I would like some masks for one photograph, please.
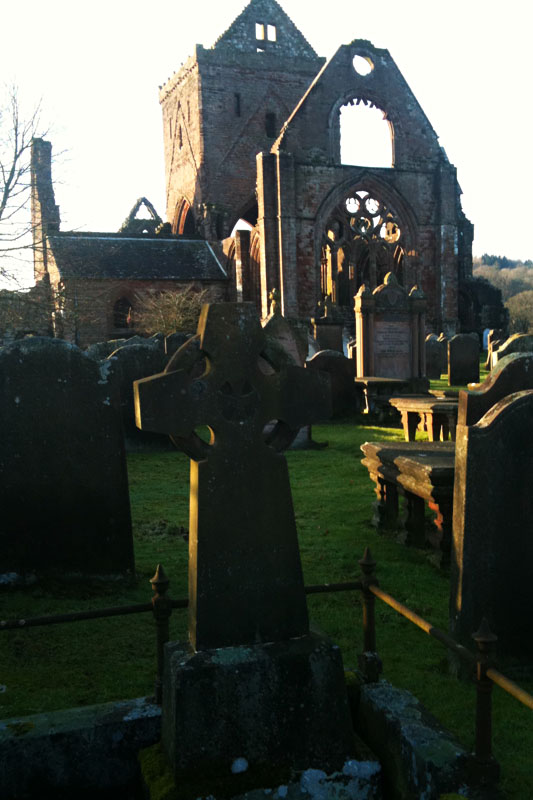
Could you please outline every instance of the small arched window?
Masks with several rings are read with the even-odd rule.
[[[132,302],[126,297],[120,297],[115,303],[113,307],[113,325],[115,329],[127,329],[132,327],[132,319],[133,309]]]

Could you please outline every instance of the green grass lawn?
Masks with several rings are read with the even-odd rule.
[[[430,565],[424,552],[400,545],[393,537],[380,537],[371,525],[373,486],[361,461],[360,446],[365,440],[402,438],[401,430],[363,426],[361,418],[313,427],[314,440],[330,442],[324,450],[287,452],[306,584],[352,580],[359,576],[358,560],[368,544],[378,564],[377,573],[382,587],[438,627],[447,629],[449,576]],[[0,632],[0,714],[2,718],[153,693],[155,666],[155,631],[151,613],[112,619]],[[171,580],[169,593],[175,598],[187,595],[187,545],[180,533],[180,526],[188,527],[188,458],[177,452],[130,454],[128,460],[137,572],[129,583],[108,581],[62,585],[52,580],[23,589],[2,589],[2,618],[26,617],[88,608],[146,602],[151,598],[150,579],[158,562],[162,562]],[[413,692],[469,748],[473,743],[475,689],[448,676],[444,648],[377,600],[377,640],[386,679]],[[532,713],[495,687],[494,694],[494,751],[503,768],[502,786],[509,798],[533,797]],[[354,668],[362,643],[361,606],[358,592],[309,597],[311,621],[340,644],[346,668]],[[186,611],[173,612],[170,637],[178,639],[186,637]],[[531,692],[532,684],[522,684]]]

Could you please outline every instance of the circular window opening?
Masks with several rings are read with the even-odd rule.
[[[356,73],[362,76],[368,75],[374,69],[374,65],[371,59],[367,57],[359,55],[355,55],[353,58],[353,66]]]

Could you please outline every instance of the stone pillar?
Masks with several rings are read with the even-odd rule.
[[[257,158],[257,187],[258,209],[258,223],[261,245],[261,261],[260,272],[261,294],[261,316],[265,318],[268,314],[268,297],[270,292],[280,285],[279,272],[279,246],[277,184],[277,160],[275,155],[267,153],[258,153]]]
[[[412,335],[412,377],[424,377],[426,373],[425,323],[426,300],[423,292],[415,285],[409,293],[411,315]]]
[[[355,298],[356,336],[357,347],[356,348],[356,377],[363,377],[372,376],[374,373],[374,350],[373,346],[374,332],[374,318],[375,300],[371,291],[368,287],[362,284]]]
[[[284,153],[277,153],[278,220],[280,288],[281,294],[282,314],[287,317],[298,317],[298,279],[296,265],[296,208],[294,165],[294,160],[291,155]]]
[[[236,295],[237,302],[241,302],[250,299],[250,230],[237,230],[235,233],[235,273]]]

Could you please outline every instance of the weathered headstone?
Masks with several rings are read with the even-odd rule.
[[[338,307],[332,303],[331,295],[327,295],[325,299],[319,305],[319,309],[322,314],[311,319],[313,335],[319,351],[325,349],[336,350],[343,353],[343,329],[344,321],[342,313]]]
[[[127,343],[111,353],[108,359],[113,361],[113,369],[117,372],[119,383],[120,399],[124,432],[129,442],[140,442],[147,438],[140,433],[135,424],[135,413],[133,395],[133,381],[148,376],[158,373],[163,371],[169,359],[159,347],[145,341],[141,343],[131,344]]]
[[[533,353],[515,353],[502,358],[481,385],[477,389],[459,391],[459,401],[457,425],[472,425],[477,422],[498,402],[508,395],[528,389],[533,389]]]
[[[356,410],[356,392],[354,380],[355,376],[355,367],[353,359],[349,359],[337,351],[331,350],[324,350],[317,353],[307,361],[306,368],[320,370],[329,374],[331,380],[332,412],[333,416],[347,412]]]
[[[457,334],[448,341],[448,385],[465,385],[469,383],[475,383],[479,382],[479,361],[480,357],[479,340],[475,337],[469,334]]]
[[[399,284],[393,273],[387,273],[383,283],[372,292],[363,284],[355,298],[357,352],[357,377],[375,376],[376,377],[402,379],[425,377],[425,301],[423,293],[417,287],[413,287],[409,293]]]
[[[430,334],[426,337],[425,344],[426,368],[426,374],[429,379],[440,379],[442,372],[442,344],[435,334]]]
[[[513,353],[518,353],[533,352],[533,335],[529,334],[514,334],[503,342],[498,348],[497,350],[493,350],[492,359],[492,368],[496,365],[500,359]]]
[[[531,578],[533,563],[533,538],[531,534],[531,520],[533,516],[533,448],[533,390],[527,390],[510,395],[496,404],[474,426],[459,425],[457,429],[453,521],[453,551],[451,575],[450,619],[451,633],[463,644],[472,646],[471,636],[479,627],[482,618],[486,616],[492,630],[498,637],[497,648],[501,654],[521,658],[533,664],[533,582]]]
[[[85,351],[87,355],[96,360],[102,360],[106,358],[118,349],[124,347],[129,347],[137,345],[146,345],[164,350],[164,344],[160,334],[156,334],[147,338],[136,335],[126,339],[118,339],[95,343],[87,347]]]
[[[485,364],[485,368],[490,371],[492,369],[493,355],[506,338],[506,336],[503,329],[491,329],[488,334],[487,341],[487,358]]]
[[[166,336],[164,340],[164,351],[167,357],[169,358],[190,338],[192,334],[182,332],[178,331]]]
[[[105,359],[113,352],[124,345],[129,340],[122,338],[120,339],[111,340],[95,343],[88,346],[85,351],[86,354],[93,359],[99,361]]]
[[[266,336],[266,341],[264,355],[271,362],[273,361],[279,365],[304,367],[308,350],[308,334],[307,325],[303,324],[296,320],[288,320],[281,313],[281,307],[278,290],[274,289],[269,296],[271,303],[271,314],[261,322]],[[298,431],[293,431],[294,437],[289,446],[293,449],[320,449],[328,444],[318,443],[312,440],[312,425],[305,425]],[[275,371],[264,358],[261,363],[261,369],[266,374],[271,374]],[[267,441],[274,424],[270,423],[266,427]],[[289,447],[288,440],[284,446]]]
[[[448,370],[448,337],[442,331],[437,339],[441,344],[441,374],[447,374]]]
[[[137,423],[142,429],[168,433],[191,458],[191,493],[189,551],[189,638],[195,653],[179,643],[166,645],[163,714],[163,745],[175,772],[188,768],[211,769],[243,756],[251,766],[274,764],[339,766],[352,749],[339,654],[324,638],[308,633],[308,617],[287,466],[284,457],[262,439],[265,422],[277,418],[280,426],[294,429],[328,413],[329,388],[322,374],[287,365],[266,376],[259,366],[261,357],[265,358],[265,335],[252,304],[207,305],[201,313],[197,335],[178,351],[163,374],[135,383]],[[210,445],[198,438],[194,430],[207,423],[212,433]]]
[[[133,551],[127,478],[117,385],[109,361],[99,365],[76,347],[60,340],[32,336],[0,350],[0,398],[2,427],[0,457],[0,500],[2,511],[0,526],[0,572],[44,571],[55,570],[89,573],[117,573],[133,570]]]

